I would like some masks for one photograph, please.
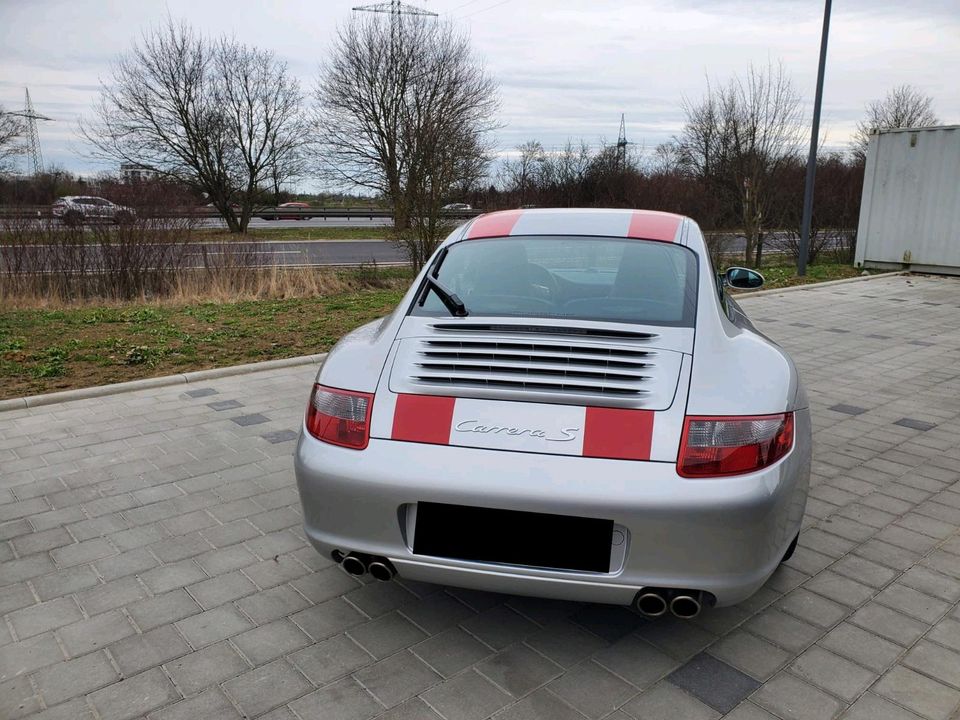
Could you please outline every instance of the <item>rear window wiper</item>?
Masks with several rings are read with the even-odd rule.
[[[456,317],[465,317],[469,314],[465,305],[459,297],[449,289],[434,276],[428,273],[426,277],[426,286],[418,305],[423,306],[430,289],[434,292],[451,314]]]

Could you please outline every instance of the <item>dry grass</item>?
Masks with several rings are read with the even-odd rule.
[[[45,292],[43,285],[27,283],[20,285],[0,282],[0,295],[4,309],[39,309],[43,310],[100,307],[127,307],[132,304],[162,307],[204,303],[231,303],[264,300],[328,297],[365,290],[387,290],[406,289],[413,277],[413,271],[402,267],[381,268],[375,265],[353,268],[294,268],[200,269],[180,271],[173,276],[168,290],[163,296],[143,294],[126,301],[113,301],[91,296],[63,297]]]

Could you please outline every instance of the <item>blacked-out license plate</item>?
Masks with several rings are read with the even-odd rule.
[[[555,569],[597,572],[609,572],[613,524],[612,520],[424,502],[417,505],[414,545],[414,554],[464,560]]]

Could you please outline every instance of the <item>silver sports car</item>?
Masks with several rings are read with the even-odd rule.
[[[595,210],[511,210],[476,217],[444,241],[392,315],[348,333],[330,353],[316,378],[294,460],[308,539],[355,576],[369,572],[376,579],[402,578],[507,593],[633,605],[645,615],[695,616],[703,606],[734,604],[754,594],[795,547],[807,496],[812,434],[807,399],[791,357],[753,327],[726,287],[752,289],[763,284],[762,275],[741,267],[716,275],[699,226],[687,218],[657,211]]]

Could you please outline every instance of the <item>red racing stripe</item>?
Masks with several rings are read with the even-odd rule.
[[[609,408],[587,407],[586,412],[584,437],[582,454],[586,457],[597,457],[618,459],[649,460],[651,449],[654,419],[654,411]]]
[[[648,211],[635,211],[632,216],[627,236],[631,238],[673,242],[682,219],[681,217],[673,214]]]
[[[447,445],[449,441],[455,402],[454,397],[399,394],[396,401],[391,438],[396,440]]]
[[[521,214],[523,210],[509,210],[487,214],[477,217],[468,230],[467,239],[509,236]]]

